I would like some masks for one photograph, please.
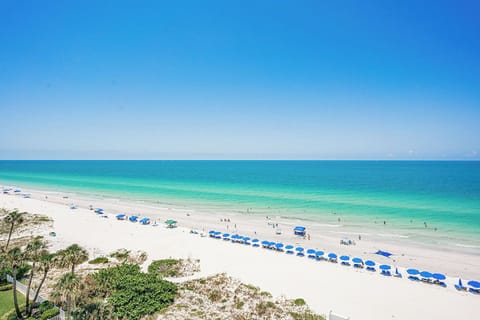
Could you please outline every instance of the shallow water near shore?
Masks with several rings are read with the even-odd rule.
[[[359,232],[374,233],[379,236],[405,238],[429,244],[447,244],[460,248],[480,248],[480,162],[432,161],[0,161],[0,184],[82,194],[88,196],[99,196],[156,203],[222,213],[226,212],[300,219],[306,219],[313,223],[323,224],[332,226],[341,225]]]

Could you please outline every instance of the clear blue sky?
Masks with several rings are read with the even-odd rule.
[[[176,159],[225,159],[480,159],[480,1],[279,1],[33,1],[1,0],[0,8],[0,159]]]

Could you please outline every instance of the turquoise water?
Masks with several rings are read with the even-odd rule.
[[[465,241],[473,241],[478,245],[480,238],[480,162],[428,161],[108,161],[0,161],[0,184],[21,186],[137,200],[151,201],[223,211],[228,211],[309,219],[321,223],[338,223],[339,217],[344,225],[370,225],[386,223],[390,226],[405,233],[423,229],[426,221],[429,228],[437,228],[439,236]]]

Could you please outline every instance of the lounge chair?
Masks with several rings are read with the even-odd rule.
[[[460,291],[466,291],[467,289],[467,287],[463,286],[462,281],[459,277],[458,285],[457,283],[455,286],[455,288]]]

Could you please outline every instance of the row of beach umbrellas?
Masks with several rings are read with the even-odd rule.
[[[376,262],[369,260],[364,260],[357,257],[351,258],[347,255],[343,255],[339,257],[334,253],[328,253],[325,257],[325,252],[320,250],[310,249],[304,250],[306,249],[300,246],[286,245],[280,242],[274,242],[266,240],[252,239],[248,237],[235,234],[223,233],[219,231],[212,230],[208,233],[211,238],[222,239],[254,246],[255,247],[261,246],[265,248],[272,249],[279,251],[284,251],[288,254],[294,254],[296,251],[296,255],[303,256],[305,251],[309,258],[324,259],[334,261],[340,260],[343,265],[350,265],[350,261],[352,262],[354,267],[361,267],[366,266],[366,269],[370,271],[375,271]],[[446,280],[446,275],[439,273],[432,273],[428,271],[420,271],[416,269],[408,269],[407,272],[411,280],[422,280],[427,282],[431,282],[446,286],[446,284],[442,281]],[[378,267],[383,275],[391,276],[391,272],[392,266],[385,264],[378,265]],[[480,282],[471,280],[467,283],[471,291],[480,293]],[[461,279],[459,279],[459,283],[455,287],[460,290],[466,290],[467,288],[463,286]],[[401,277],[401,275],[397,268],[395,268],[394,276]]]

